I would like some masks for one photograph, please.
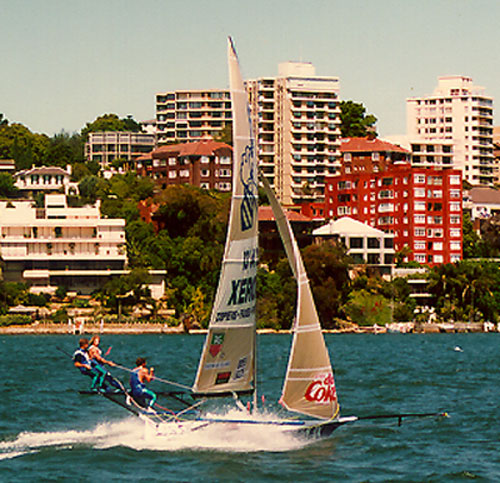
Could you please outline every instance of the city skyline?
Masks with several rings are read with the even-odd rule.
[[[22,123],[33,131],[52,135],[61,131],[74,132],[104,113],[115,113],[122,117],[131,114],[137,121],[155,117],[155,94],[166,90],[226,88],[228,84],[226,62],[226,36],[233,36],[240,55],[244,78],[249,79],[276,75],[279,63],[291,60],[313,62],[318,76],[337,76],[340,80],[340,99],[363,103],[378,119],[377,128],[382,136],[406,132],[406,98],[431,94],[440,75],[464,75],[472,77],[475,84],[485,86],[487,95],[500,99],[500,64],[487,50],[499,37],[495,20],[500,10],[500,4],[490,0],[472,2],[464,0],[414,1],[340,1],[314,0],[306,4],[298,1],[252,2],[246,5],[221,0],[192,2],[148,0],[139,4],[128,0],[100,2],[93,0],[83,3],[50,0],[45,2],[0,0],[3,68],[0,83],[0,111],[9,121]]]

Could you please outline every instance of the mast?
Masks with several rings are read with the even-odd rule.
[[[256,337],[256,285],[258,257],[257,208],[258,193],[257,186],[257,163],[254,140],[252,135],[247,96],[233,44],[230,38],[228,44],[228,60],[233,117],[233,182],[230,215],[220,278],[210,319],[209,329],[201,357],[193,389],[195,393],[206,395],[224,395],[238,393],[254,392],[256,371],[255,349]]]

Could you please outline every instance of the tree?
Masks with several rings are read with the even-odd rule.
[[[0,173],[0,197],[11,198],[17,196],[18,190],[14,183],[12,176],[8,173]]]
[[[375,126],[377,119],[374,115],[366,114],[366,109],[363,104],[350,101],[341,101],[339,104],[341,112],[340,114],[341,124],[341,135],[344,137],[363,137],[371,134],[376,136]]]
[[[233,146],[233,143],[232,122],[227,122],[225,125],[214,138],[214,141],[220,142]]]
[[[84,140],[87,140],[89,132],[110,131],[126,131],[141,132],[141,127],[130,115],[124,119],[120,119],[117,114],[105,114],[98,117],[92,122],[87,124],[81,131],[81,135]]]

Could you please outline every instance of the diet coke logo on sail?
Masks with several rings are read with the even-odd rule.
[[[304,396],[307,401],[323,404],[328,404],[336,401],[336,391],[333,376],[330,372],[329,374],[324,374],[317,377],[308,385]]]

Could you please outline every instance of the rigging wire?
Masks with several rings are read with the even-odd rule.
[[[155,375],[154,374],[153,379],[163,383],[168,384],[182,388],[190,391],[192,390],[190,386],[187,386],[183,384],[179,383],[160,378]],[[115,367],[128,372],[132,373],[134,371],[131,369],[126,367],[119,364],[115,362],[114,365]]]

